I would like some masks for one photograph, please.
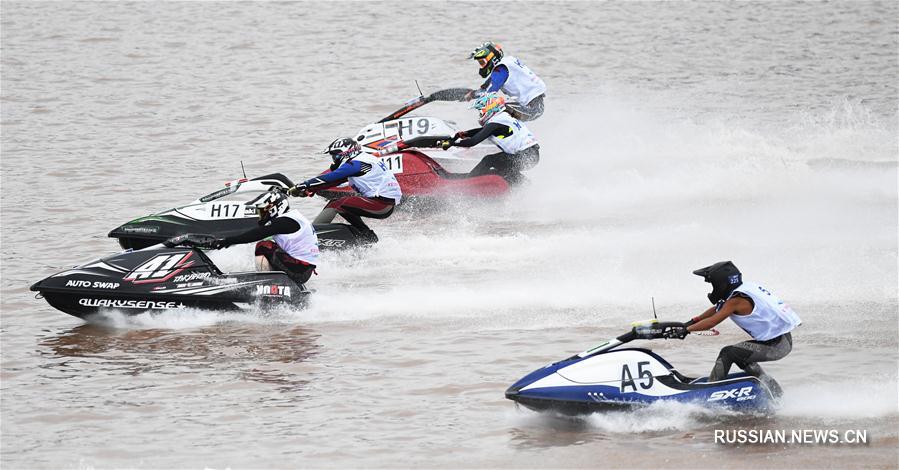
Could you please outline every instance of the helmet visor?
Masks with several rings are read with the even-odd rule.
[[[477,54],[475,58],[477,62],[481,68],[486,68],[491,62],[495,55],[492,51],[487,53]]]

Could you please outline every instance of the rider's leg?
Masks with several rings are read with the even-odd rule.
[[[354,196],[332,201],[325,207],[334,209],[348,222],[353,226],[357,228],[368,241],[373,242],[377,241],[377,237],[371,229],[363,222],[362,217],[381,219],[385,219],[391,215],[395,207],[395,203],[392,199],[386,198],[369,198],[358,196]]]
[[[272,271],[271,266],[267,259],[263,256],[255,256],[255,267],[257,271]]]
[[[334,218],[337,214],[337,210],[329,207],[329,205],[326,205],[313,221],[313,225],[319,225],[332,223]]]
[[[277,249],[277,245],[274,241],[268,240],[264,240],[256,243],[255,250],[255,258],[254,263],[257,271],[271,271],[272,269],[269,261],[272,257]]]
[[[792,348],[792,340],[790,332],[780,336],[767,341],[747,341],[723,348],[720,353],[709,377],[709,382],[721,380],[727,377],[732,364],[736,364],[747,373],[758,378],[769,386],[777,397],[781,392],[780,387],[774,379],[767,375],[757,362],[773,361],[781,359],[790,353]]]
[[[511,103],[507,104],[507,112],[515,118],[521,121],[532,121],[542,116],[544,109],[544,95],[541,95],[531,100],[526,106],[520,103]]]
[[[295,259],[279,248],[271,259],[271,263],[274,270],[282,271],[288,274],[291,279],[299,285],[305,284],[315,271],[316,266]]]
[[[511,155],[504,152],[501,152],[493,154],[487,155],[468,173],[469,178],[488,174],[497,174],[499,168],[507,168],[510,164]]]

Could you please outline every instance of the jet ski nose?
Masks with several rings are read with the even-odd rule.
[[[520,386],[518,386],[512,385],[514,386],[508,388],[505,392],[505,398],[514,400],[518,397],[520,396]]]

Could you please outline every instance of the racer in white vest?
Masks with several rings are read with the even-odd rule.
[[[254,207],[259,217],[259,226],[241,234],[227,237],[216,241],[214,248],[223,248],[231,245],[257,242],[255,249],[255,261],[257,270],[264,271],[277,270],[286,272],[297,284],[304,284],[311,276],[315,270],[319,255],[318,240],[312,224],[296,210],[290,209],[287,195],[274,189],[245,204]],[[272,236],[273,241],[263,240]]]
[[[293,196],[305,197],[314,195],[318,191],[339,185],[347,182],[361,196],[349,196],[330,201],[315,219],[314,224],[330,224],[338,213],[361,233],[361,239],[372,244],[378,241],[376,234],[362,221],[362,217],[385,219],[391,215],[395,207],[402,199],[401,189],[393,173],[389,171],[383,161],[375,157],[362,153],[360,144],[350,137],[335,139],[324,152],[332,157],[331,172],[307,180],[290,188],[289,194]]]
[[[683,338],[689,331],[699,331],[711,329],[728,317],[754,338],[722,349],[708,378],[709,382],[726,379],[732,364],[736,364],[747,373],[758,378],[767,385],[776,397],[783,393],[778,383],[763,371],[758,362],[773,361],[781,359],[791,352],[792,346],[791,331],[801,324],[801,320],[791,308],[765,288],[757,284],[742,281],[742,274],[732,262],[724,261],[697,270],[693,273],[702,277],[714,287],[708,297],[713,306],[681,327],[680,334],[673,336]]]
[[[471,147],[487,139],[499,147],[501,152],[485,156],[467,175],[449,175],[449,177],[470,177],[488,174],[499,174],[511,184],[520,184],[525,177],[520,172],[534,167],[539,161],[539,146],[535,137],[525,125],[505,112],[505,99],[494,92],[476,99],[472,106],[479,111],[479,122],[483,127],[458,132],[451,140],[443,141],[437,144],[445,150],[452,146]]]
[[[522,121],[529,121],[537,119],[543,114],[546,85],[542,80],[516,57],[505,56],[500,45],[488,42],[475,49],[469,57],[478,61],[480,76],[488,79],[480,86],[479,90],[473,90],[466,95],[465,100],[476,98],[486,94],[501,91],[512,100],[507,105],[510,115]]]

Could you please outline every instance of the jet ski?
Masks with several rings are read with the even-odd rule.
[[[401,108],[375,123],[367,126],[359,131],[356,138],[365,152],[381,158],[388,170],[394,173],[403,193],[404,200],[417,199],[433,200],[449,197],[497,197],[508,193],[511,185],[498,175],[487,175],[468,177],[466,173],[453,173],[447,170],[447,166],[467,172],[488,153],[497,151],[492,146],[480,145],[469,149],[454,147],[447,151],[439,150],[436,142],[451,139],[458,130],[454,123],[434,117],[405,115],[433,101],[462,101],[469,89],[454,88],[439,91],[427,96],[420,96],[406,103]],[[348,184],[317,192],[321,196],[330,199],[356,194]]]
[[[666,338],[666,330],[679,323],[651,321],[634,323],[631,331],[581,353],[539,369],[523,377],[505,391],[506,398],[534,411],[553,411],[570,415],[587,414],[598,411],[644,406],[660,401],[692,402],[710,406],[718,406],[739,411],[766,412],[773,404],[774,399],[770,388],[757,378],[743,373],[730,374],[723,380],[708,383],[707,377],[693,378],[684,376],[662,357],[648,349],[619,347],[636,339],[648,340]]]
[[[451,138],[451,136],[433,137],[420,136],[407,141],[396,141],[386,146],[377,154],[394,172],[403,194],[403,201],[409,200],[433,202],[448,198],[483,197],[493,198],[508,194],[511,186],[503,177],[494,174],[470,177],[465,173],[450,173],[443,168],[433,159],[421,152],[417,148],[436,148],[438,141]],[[329,199],[354,195],[355,191],[348,185],[343,185],[316,192],[316,194]]]
[[[116,310],[133,315],[150,311],[161,312],[190,308],[224,311],[286,304],[298,308],[305,306],[309,292],[303,284],[298,284],[285,273],[278,271],[222,273],[200,248],[209,247],[216,238],[206,235],[187,234],[142,250],[128,250],[85,263],[53,275],[35,283],[29,288],[55,308],[63,312],[84,319],[103,310]]]
[[[283,174],[276,173],[251,179],[243,178],[225,183],[225,187],[217,190],[185,205],[132,220],[110,231],[108,236],[117,239],[123,249],[141,249],[158,244],[170,238],[189,233],[201,233],[214,235],[221,238],[242,233],[256,226],[259,218],[253,209],[244,204],[273,187],[285,190],[293,186],[292,181]],[[314,225],[319,241],[319,247],[323,250],[335,250],[358,246],[364,244],[357,229],[347,224],[332,223]]]

